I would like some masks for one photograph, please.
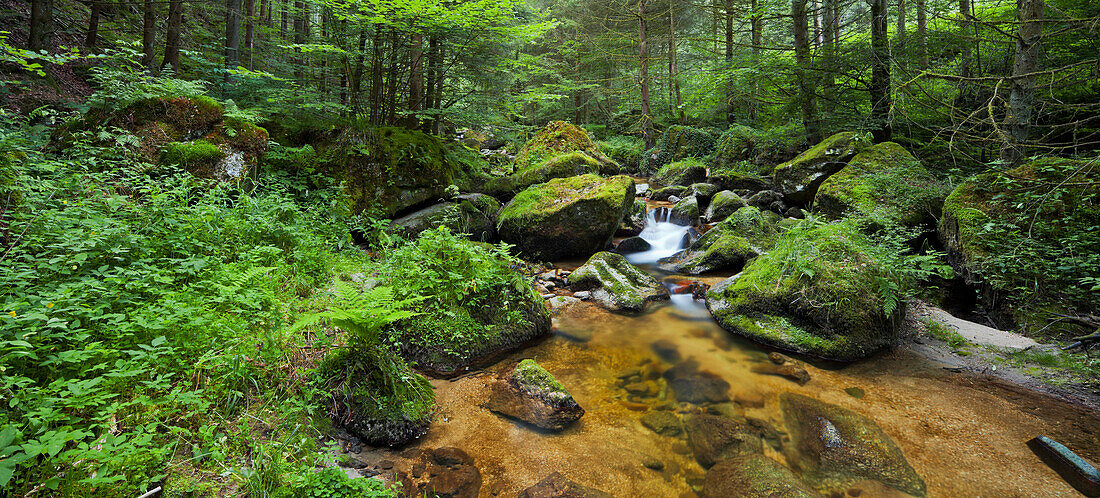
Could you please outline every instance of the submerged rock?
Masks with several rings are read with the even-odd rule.
[[[801,205],[807,205],[812,201],[819,187],[828,177],[841,170],[853,156],[871,145],[869,137],[863,134],[854,132],[842,132],[829,137],[790,161],[775,167],[774,174],[774,182],[776,187],[790,203]]]
[[[517,498],[611,498],[612,495],[596,489],[579,484],[566,478],[558,472],[554,472],[534,485],[520,492]]]
[[[440,498],[478,498],[482,483],[482,477],[472,457],[461,449],[450,447],[436,449],[426,453],[421,457],[427,460],[426,465],[427,482],[419,486],[420,495],[424,495]]]
[[[713,223],[722,221],[741,208],[746,206],[745,201],[734,192],[727,190],[723,190],[714,195],[705,213],[706,220]]]
[[[639,419],[642,425],[660,435],[671,437],[679,436],[683,431],[681,422],[678,416],[671,412],[665,411],[655,411],[646,414]]]
[[[710,415],[696,415],[687,419],[685,425],[688,435],[688,443],[697,461],[705,468],[709,468],[719,461],[739,455],[761,453],[763,449],[761,438],[754,429],[729,417]]]
[[[560,430],[584,416],[584,409],[578,405],[562,384],[532,359],[525,359],[514,366],[500,370],[491,384],[491,392],[488,408],[492,411],[511,417],[548,430]]]
[[[897,445],[873,420],[852,411],[798,394],[787,392],[780,396],[781,407],[794,449],[797,467],[805,480],[822,492],[843,492],[853,484],[866,479],[875,480],[911,495],[922,497],[926,494],[925,483],[910,465]]]
[[[700,371],[698,362],[689,359],[676,365],[664,372],[663,376],[668,382],[672,389],[677,401],[696,404],[707,403],[717,403],[729,401],[729,383],[714,373],[707,371]]]
[[[641,312],[649,302],[670,298],[668,290],[649,274],[632,265],[620,254],[609,252],[599,252],[591,257],[586,263],[569,275],[568,282],[575,289],[592,290],[592,297],[602,305],[614,311]]]
[[[607,247],[622,219],[628,215],[634,200],[634,181],[625,176],[606,178],[588,174],[574,177],[555,179],[543,184],[532,186],[520,193],[503,208],[499,215],[498,232],[501,239],[515,246],[520,253],[530,258],[552,260],[588,255]]]
[[[820,496],[803,483],[788,469],[772,459],[759,454],[748,454],[733,457],[719,462],[708,470],[703,485],[702,498],[813,498]]]
[[[707,294],[707,307],[720,326],[729,332],[778,348],[834,360],[847,361],[863,358],[897,341],[900,321],[904,313],[904,302],[896,292],[900,287],[897,277],[881,265],[877,250],[854,223],[845,222],[819,226],[799,226],[784,233],[770,252],[753,260],[740,274],[712,287]],[[875,291],[892,282],[893,293]],[[799,266],[797,270],[789,268],[796,260]],[[888,303],[884,300],[892,296],[894,301]]]
[[[729,269],[737,272],[750,260],[769,250],[774,244],[779,235],[774,225],[764,218],[760,211],[753,207],[743,207],[716,225],[700,238],[692,242],[688,248],[669,257],[660,260],[659,265],[663,270],[694,275],[719,270]]]

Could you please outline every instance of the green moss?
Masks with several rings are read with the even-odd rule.
[[[899,145],[891,142],[885,142],[873,146],[857,154],[845,167],[822,183],[815,197],[814,209],[832,216],[854,215],[865,218],[874,226],[902,225],[913,226],[931,223],[939,216],[946,190],[920,162]]]
[[[598,160],[611,162],[598,149],[586,132],[577,126],[561,121],[555,121],[549,123],[537,134],[522,147],[515,159],[515,168],[518,173],[541,165],[546,161],[564,153],[577,152],[585,152]]]
[[[512,377],[523,386],[532,388],[542,393],[562,393],[568,395],[569,393],[566,389],[552,374],[536,363],[535,359],[523,359],[513,370]]]
[[[822,356],[834,356],[842,353],[850,347],[848,338],[841,336],[834,338],[826,338],[812,334],[795,325],[786,317],[764,314],[751,317],[742,315],[735,315],[730,317],[730,321],[740,330],[750,337],[759,338],[763,342],[774,344],[792,343]]]
[[[716,142],[715,151],[715,159],[718,164],[729,164],[747,160],[752,157],[755,146],[760,134],[756,129],[741,125],[734,125],[724,132]]]
[[[173,165],[179,165],[187,167],[198,166],[212,166],[224,158],[227,154],[215,145],[202,139],[191,142],[173,142],[166,145],[160,159],[160,164]]]
[[[664,165],[691,157],[702,158],[710,154],[714,150],[716,137],[706,130],[680,125],[674,125],[666,129],[657,142],[654,148],[646,152],[646,158],[648,169],[654,171]]]
[[[693,157],[679,161],[664,165],[651,177],[650,181],[654,184],[668,186],[681,185],[685,186],[703,181],[706,177],[706,166],[702,161]]]
[[[560,208],[558,201],[581,197],[588,199],[605,199],[609,205],[619,206],[625,204],[627,191],[633,191],[633,180],[628,177],[622,176],[604,179],[594,174],[586,174],[570,177],[553,179],[546,183],[532,186],[519,193],[504,208],[500,214],[501,223],[514,220],[526,220],[533,222]],[[630,188],[624,188],[628,182]]]
[[[617,311],[638,312],[643,311],[648,302],[668,297],[668,290],[650,275],[631,264],[621,254],[603,251],[595,254],[584,264],[569,275],[567,282],[576,289],[596,289],[601,292],[594,293],[595,298],[607,307]]]
[[[871,145],[869,135],[853,132],[841,132],[827,138],[790,161],[775,167],[773,172],[775,184],[787,199],[803,205],[811,203],[820,183],[844,167],[846,161]]]
[[[296,171],[311,172],[317,167],[317,154],[314,148],[309,144],[299,147],[288,147],[276,144],[266,151],[262,157],[262,163],[276,169],[290,171]]]
[[[226,143],[236,151],[245,152],[258,156],[266,150],[269,136],[267,131],[263,128],[252,123],[235,117],[227,117],[224,121],[224,132],[226,136]]]

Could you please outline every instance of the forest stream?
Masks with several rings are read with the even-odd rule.
[[[641,418],[665,410],[683,419],[695,413],[729,414],[778,431],[779,439],[789,444],[779,403],[780,393],[795,392],[857,412],[874,420],[897,445],[926,484],[928,496],[1080,496],[1076,491],[1036,457],[1024,443],[1041,434],[1084,450],[1081,455],[1093,461],[1100,459],[1094,433],[1100,422],[1096,413],[987,376],[957,372],[904,347],[846,366],[801,362],[811,379],[803,385],[777,375],[753,372],[770,364],[768,349],[733,336],[714,323],[704,304],[688,294],[676,295],[636,316],[611,313],[587,301],[574,304],[556,312],[553,337],[515,353],[492,367],[454,380],[433,380],[439,410],[428,434],[405,448],[365,448],[355,457],[372,468],[388,468],[412,474],[424,472],[420,458],[423,450],[446,447],[462,448],[476,463],[482,477],[480,496],[513,496],[556,471],[575,482],[622,496],[691,496],[700,489],[706,471],[694,458],[685,433],[677,427],[666,437],[643,425]],[[484,405],[489,396],[487,381],[496,369],[526,358],[534,358],[567,387],[586,413],[577,423],[556,434],[490,412]],[[667,383],[655,373],[695,361],[699,372],[714,374],[729,384],[729,401],[703,406],[677,402]],[[650,263],[679,249],[679,240],[688,228],[665,222],[654,223],[653,214],[643,235],[654,248],[628,258],[665,282],[676,280]],[[908,496],[870,479],[848,489],[847,496]],[[764,455],[783,462],[791,458],[779,440],[764,443]],[[639,372],[643,382],[625,385],[633,373]],[[573,269],[581,262],[561,263],[560,268]],[[706,277],[705,282],[716,283],[724,277]]]

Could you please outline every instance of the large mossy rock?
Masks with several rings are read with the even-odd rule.
[[[501,370],[490,385],[490,397],[487,406],[490,410],[544,429],[558,431],[579,420],[584,414],[584,410],[557,379],[532,359],[526,359],[513,366]]]
[[[870,147],[857,154],[847,165],[824,181],[819,187],[814,199],[814,210],[836,218],[851,215],[862,217],[876,226],[900,225],[909,226],[933,225],[939,216],[946,193],[945,187],[904,148],[894,142],[884,142]]]
[[[568,282],[573,289],[580,290],[591,290],[593,298],[602,305],[614,311],[635,312],[642,312],[648,303],[669,298],[669,291],[652,276],[631,264],[620,254],[606,251],[594,254],[587,262],[569,275]]]
[[[687,248],[667,258],[663,258],[658,262],[661,268],[668,271],[695,275],[718,270],[740,271],[747,262],[769,250],[780,236],[774,224],[764,217],[759,209],[752,207],[742,207],[709,230]]]
[[[549,159],[540,164],[518,172],[510,176],[489,178],[477,185],[471,185],[473,190],[490,194],[505,199],[509,199],[519,192],[532,185],[543,183],[556,178],[564,178],[586,174],[597,174],[601,171],[599,162],[591,156],[583,152],[567,152]]]
[[[418,238],[387,254],[380,266],[378,280],[381,285],[392,287],[400,299],[428,296],[416,309],[420,314],[393,326],[392,333],[400,344],[402,355],[420,370],[437,377],[452,377],[473,368],[480,367],[521,346],[550,332],[550,315],[543,300],[526,277],[514,270],[523,263],[510,255],[505,248],[470,241],[454,235],[443,227],[422,232]]]
[[[709,469],[705,477],[701,497],[706,498],[815,498],[820,496],[799,480],[790,470],[774,460],[759,454],[738,455],[721,461]]]
[[[677,201],[670,211],[669,220],[673,223],[684,226],[690,226],[697,225],[700,217],[700,205],[698,197],[694,195],[690,195]]]
[[[400,358],[389,358],[385,360],[388,367],[399,369],[409,385],[397,392],[380,380],[383,376],[377,371],[380,359],[371,357],[361,357],[363,353],[354,348],[335,348],[333,352],[326,356],[319,369],[330,393],[325,400],[326,409],[332,414],[335,423],[343,427],[366,444],[374,446],[401,446],[423,435],[428,430],[434,408],[434,398],[430,384],[423,376],[408,370]],[[393,355],[387,351],[375,351],[374,354]]]
[[[733,333],[755,341],[786,350],[834,360],[849,361],[863,358],[896,342],[904,305],[897,290],[901,285],[896,276],[881,265],[879,250],[860,230],[856,223],[846,222],[815,226],[807,221],[781,234],[772,250],[749,263],[740,273],[711,288],[707,295],[707,307],[720,326]]]
[[[496,237],[496,215],[502,205],[499,201],[485,194],[465,194],[450,201],[430,206],[394,220],[391,227],[406,237],[414,237],[427,230],[445,226],[455,233],[468,235],[473,241],[492,242]]]
[[[679,161],[664,165],[650,178],[650,182],[655,185],[666,186],[689,186],[692,184],[702,182],[706,179],[706,166],[700,161],[693,158],[689,158]]]
[[[1066,315],[1093,313],[1100,308],[1100,294],[1095,288],[1100,270],[1100,191],[1100,170],[1094,162],[1047,158],[1031,161],[1011,170],[977,175],[960,184],[946,199],[938,229],[952,265],[969,282],[981,286],[983,303],[1002,329],[1018,328],[1023,331],[1081,335],[1089,331],[1055,320],[1055,313]]]
[[[776,189],[782,193],[790,204],[808,205],[813,199],[818,188],[828,177],[841,170],[852,157],[871,145],[868,135],[855,132],[841,132],[829,137],[790,161],[779,165],[774,169],[773,178]]]
[[[709,222],[716,223],[724,220],[741,208],[746,206],[745,200],[730,190],[723,190],[714,195],[704,214],[705,219]]]
[[[602,153],[596,143],[592,141],[587,132],[579,127],[563,121],[554,121],[549,123],[532,138],[525,143],[516,156],[514,164],[516,172],[520,173],[535,168],[543,166],[550,160],[556,157],[574,152],[584,154],[594,161],[602,173],[617,173],[617,164]]]
[[[682,125],[672,125],[664,131],[653,148],[645,152],[645,160],[648,172],[653,172],[665,165],[689,158],[702,158],[710,154],[714,149],[716,138],[710,131]]]
[[[503,241],[514,244],[519,252],[529,258],[545,260],[558,260],[571,257],[584,257],[606,248],[622,220],[629,215],[634,203],[634,181],[625,175],[606,178],[589,174],[566,178],[554,179],[546,183],[532,186],[517,194],[499,213],[498,234]]]
[[[240,118],[226,117],[223,106],[208,96],[179,96],[162,98],[150,98],[136,102],[119,111],[110,111],[98,108],[89,110],[85,115],[58,128],[54,138],[57,145],[64,147],[71,143],[75,133],[93,131],[100,127],[115,127],[128,131],[139,140],[135,152],[149,164],[177,165],[197,176],[221,180],[236,180],[248,176],[258,164],[268,145],[268,131]]]
[[[926,492],[925,483],[908,462],[899,447],[873,420],[852,411],[798,394],[787,392],[780,395],[780,404],[793,446],[794,466],[801,471],[802,478],[825,494],[844,493],[851,485],[864,480],[873,480],[914,496],[923,497]]]

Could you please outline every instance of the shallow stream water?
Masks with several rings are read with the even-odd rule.
[[[661,371],[672,366],[666,350],[675,348],[681,361],[691,359],[729,383],[731,403],[725,407],[745,416],[766,420],[782,432],[784,425],[778,402],[779,393],[793,391],[858,412],[874,420],[895,441],[927,486],[928,496],[945,497],[978,496],[1081,496],[1029,450],[1025,442],[1038,435],[1049,435],[1093,462],[1100,460],[1100,419],[1093,412],[986,377],[952,372],[904,347],[854,364],[839,366],[806,364],[811,380],[803,386],[782,377],[752,372],[754,366],[769,362],[765,348],[733,337],[714,323],[702,303],[682,294],[637,316],[615,315],[585,301],[564,309],[554,319],[554,335],[541,343],[514,354],[484,372],[449,381],[434,380],[439,412],[427,435],[408,448],[368,450],[358,457],[370,465],[388,459],[395,469],[409,471],[423,448],[458,447],[472,456],[482,475],[481,496],[513,496],[555,471],[576,482],[624,497],[690,497],[706,473],[692,457],[684,436],[664,437],[643,426],[639,419],[651,410],[670,409],[683,416],[707,408],[675,402],[671,394],[637,398],[620,387],[619,373],[647,364]],[[482,407],[489,397],[487,380],[496,370],[522,358],[534,358],[566,386],[586,412],[579,422],[559,433],[548,433],[497,415]],[[905,496],[882,486],[870,485],[858,491],[861,496]],[[766,455],[785,463],[785,457],[765,444]],[[655,261],[656,253],[631,258],[638,263]],[[649,234],[674,237],[671,226]],[[666,352],[663,360],[652,347],[656,343]],[[651,470],[656,460],[664,468]]]

